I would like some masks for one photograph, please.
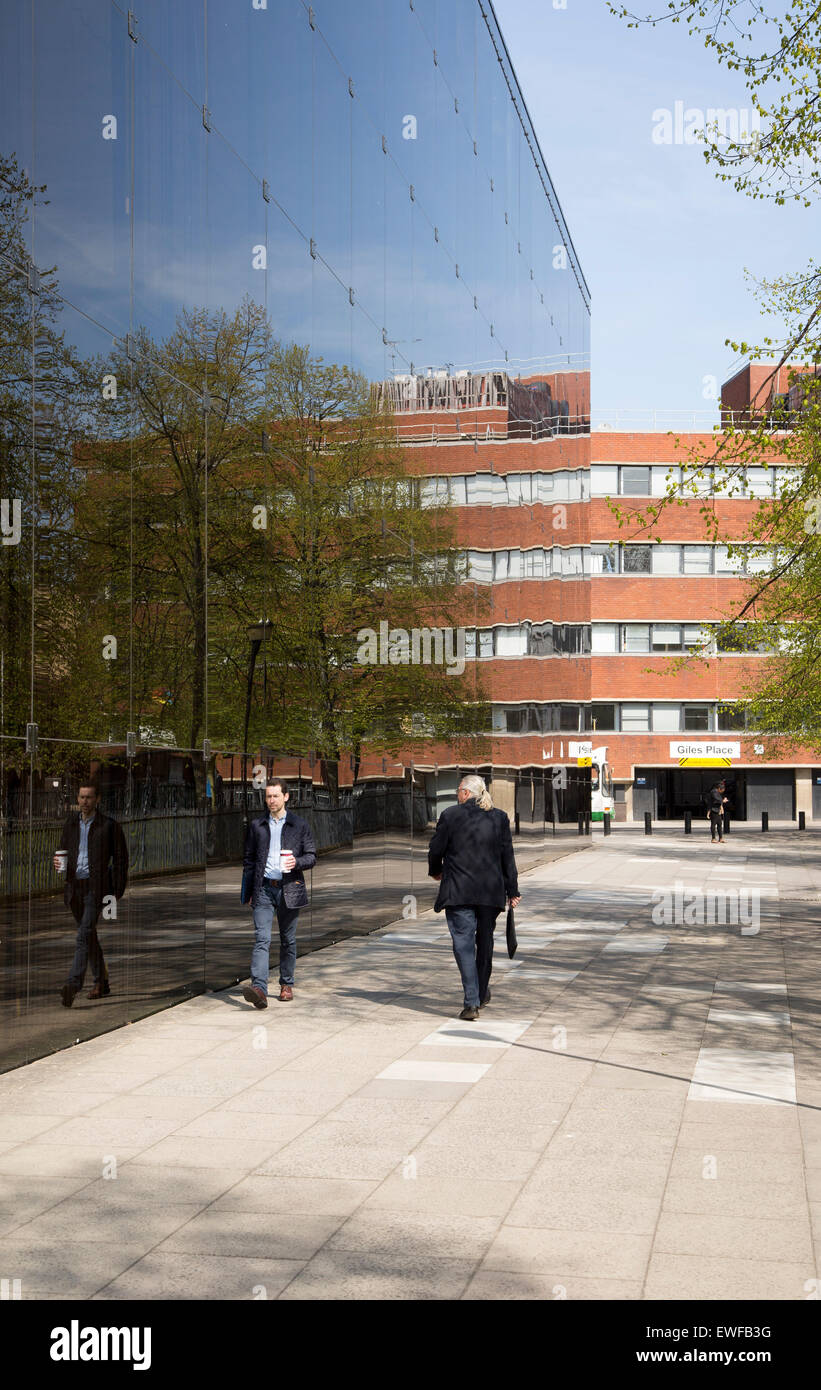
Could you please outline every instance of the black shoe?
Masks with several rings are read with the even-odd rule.
[[[69,984],[65,984],[61,990],[61,1001],[64,1007],[70,1008],[76,995],[79,992],[77,988]]]
[[[111,991],[107,978],[102,981],[95,982],[92,989],[88,992],[87,996],[90,1000],[94,1000],[109,996]]]
[[[475,1007],[470,1008],[466,1007],[460,1013],[459,1018],[466,1021],[476,1021],[479,1017],[479,1008]]]
[[[484,997],[480,1003],[480,1008],[484,1007],[491,1002],[491,990],[489,986]]]
[[[260,1010],[267,1008],[267,998],[263,991],[254,985],[243,986],[243,995],[246,1000]]]

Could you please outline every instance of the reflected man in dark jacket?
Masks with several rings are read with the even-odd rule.
[[[299,909],[309,902],[303,874],[304,870],[312,868],[316,861],[316,850],[311,830],[306,821],[287,808],[289,793],[286,782],[274,777],[266,787],[266,812],[249,823],[245,846],[241,901],[252,905],[255,936],[251,965],[251,983],[242,989],[245,999],[259,1009],[267,1008],[270,945],[274,915],[278,922],[280,938],[280,958],[279,965],[280,1001],[292,1001],[296,955],[296,934]]]
[[[99,810],[99,792],[95,785],[89,783],[78,788],[78,811],[71,814],[65,823],[54,862],[55,869],[66,874],[64,901],[77,923],[75,952],[68,980],[61,990],[61,1001],[68,1008],[82,987],[87,967],[90,962],[94,985],[87,996],[92,1000],[110,995],[108,975],[96,928],[107,897],[119,900],[125,891],[129,861],[125,839],[120,825]]]
[[[434,910],[445,912],[464,989],[464,1007],[459,1017],[471,1022],[479,1017],[479,1009],[490,1001],[489,981],[492,968],[493,936],[496,918],[507,900],[514,908],[520,901],[509,817],[493,805],[482,778],[470,775],[461,781],[457,794],[458,805],[448,808],[439,819],[429,847],[429,875],[441,883]]]

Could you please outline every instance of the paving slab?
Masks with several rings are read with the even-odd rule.
[[[807,839],[784,837],[779,860],[739,830],[719,865],[676,832],[647,844],[629,830],[521,874],[526,906],[520,917],[520,953],[512,963],[497,943],[491,1003],[473,1026],[459,1019],[459,980],[442,918],[430,913],[301,959],[294,1005],[257,1014],[237,988],[198,997],[0,1077],[0,1257],[9,1277],[23,1277],[23,1297],[116,1299],[599,1299],[807,1297],[821,1257],[821,1010],[818,1005],[821,928],[821,873]],[[739,926],[653,922],[651,895],[680,881],[689,888],[763,887],[761,933],[742,938]]]

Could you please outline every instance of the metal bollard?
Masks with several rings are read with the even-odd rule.
[[[688,811],[685,811],[684,816],[684,833],[688,835],[692,833],[692,813]]]
[[[520,833],[520,813],[516,810],[514,817],[514,833],[518,836]]]
[[[799,831],[804,831],[806,828],[806,816],[804,811],[800,811],[798,814],[798,825]]]
[[[723,831],[724,837],[730,833],[731,825],[730,819],[729,815],[725,812],[723,818]]]
[[[652,835],[652,813],[647,810],[644,814],[644,829],[645,835]]]
[[[605,812],[603,814],[603,832],[605,836],[609,836],[611,832],[610,817],[609,813]]]
[[[578,814],[578,833],[580,836],[584,834],[584,813],[580,811]]]
[[[762,811],[762,823],[761,827],[763,833],[768,831],[768,821],[769,823],[768,811]]]

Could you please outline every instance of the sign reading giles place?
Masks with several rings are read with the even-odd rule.
[[[671,759],[675,759],[681,766],[729,766],[732,759],[741,758],[740,742],[719,741],[703,742],[671,741],[669,747]]]

